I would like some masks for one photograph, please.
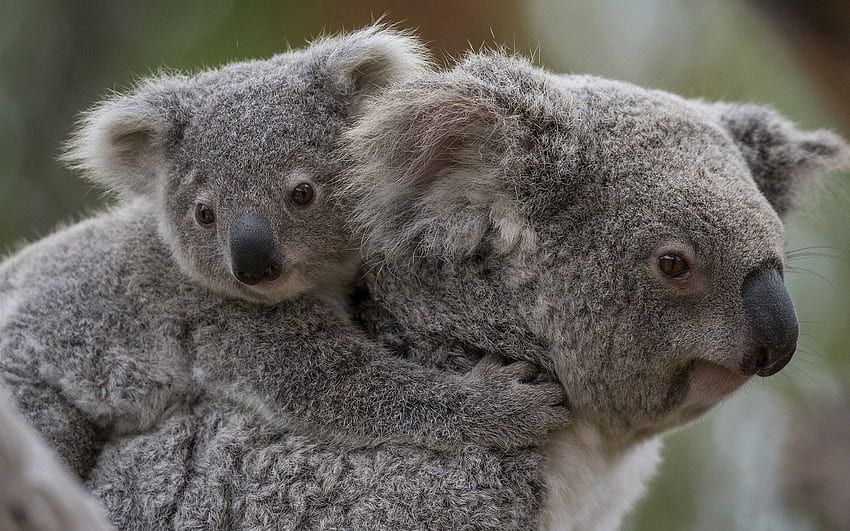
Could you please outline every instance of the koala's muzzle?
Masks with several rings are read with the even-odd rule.
[[[271,281],[277,279],[281,272],[281,264],[278,258],[274,235],[269,222],[265,217],[252,213],[247,213],[239,216],[232,224],[230,230],[230,247],[232,271],[238,280],[247,285],[255,285],[263,281]]]
[[[749,374],[757,373],[761,376],[770,376],[784,368],[791,359],[796,349],[799,327],[793,305],[778,270],[771,268],[761,268],[752,272],[745,278],[741,290],[744,306],[749,317],[755,341],[755,348],[743,359],[742,372]]]

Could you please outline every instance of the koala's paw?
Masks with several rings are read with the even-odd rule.
[[[475,435],[477,444],[506,449],[541,445],[551,431],[568,425],[571,419],[565,391],[559,382],[537,378],[540,369],[535,364],[524,361],[508,362],[497,355],[486,355],[468,374],[483,389],[476,407],[482,420]]]

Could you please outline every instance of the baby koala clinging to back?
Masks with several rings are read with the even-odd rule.
[[[207,390],[221,391],[282,421],[365,445],[391,440],[437,447],[471,443],[504,447],[531,445],[568,420],[559,384],[527,383],[535,369],[525,362],[504,366],[488,358],[467,375],[453,375],[402,360],[367,338],[348,318],[346,290],[358,267],[358,248],[346,226],[346,206],[329,190],[338,171],[332,156],[341,130],[371,93],[426,66],[417,41],[377,26],[264,60],[238,63],[190,77],[172,76],[148,80],[131,94],[112,98],[88,114],[71,143],[67,160],[124,197],[117,208],[65,229],[21,251],[0,266],[0,372],[23,412],[79,474],[86,474],[104,440],[151,427],[179,401],[191,400],[198,391],[191,373],[200,374]]]

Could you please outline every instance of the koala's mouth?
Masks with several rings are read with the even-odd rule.
[[[695,392],[706,397],[714,396],[719,399],[738,389],[749,380],[751,376],[737,371],[732,370],[720,364],[704,360],[696,360],[693,364],[690,370],[691,386],[691,392]]]
[[[271,294],[281,290],[281,288],[287,284],[289,275],[283,274],[273,280],[264,281],[253,285],[246,285],[245,288],[253,292],[261,294]]]
[[[699,359],[693,361],[687,371],[688,383],[688,389],[678,409],[679,413],[679,422],[686,422],[700,415],[715,405],[745,384],[752,377],[737,370],[733,370],[720,364],[705,360]]]
[[[295,296],[297,291],[296,286],[292,285],[296,283],[291,270],[286,269],[281,272],[279,276],[273,280],[265,280],[252,285],[242,283],[238,283],[240,290],[248,298],[261,303],[274,304]]]

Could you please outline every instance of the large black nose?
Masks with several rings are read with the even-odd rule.
[[[755,349],[744,361],[742,369],[747,374],[757,373],[761,376],[769,376],[778,372],[790,361],[796,349],[799,327],[793,305],[778,270],[771,268],[761,268],[750,273],[744,280],[741,292],[745,308],[748,314],[756,342]]]
[[[262,281],[270,281],[279,277],[281,272],[281,265],[277,256],[275,240],[269,221],[265,217],[252,213],[247,213],[239,216],[232,224],[230,230],[230,248],[233,273],[240,282],[249,285],[255,285]]]

